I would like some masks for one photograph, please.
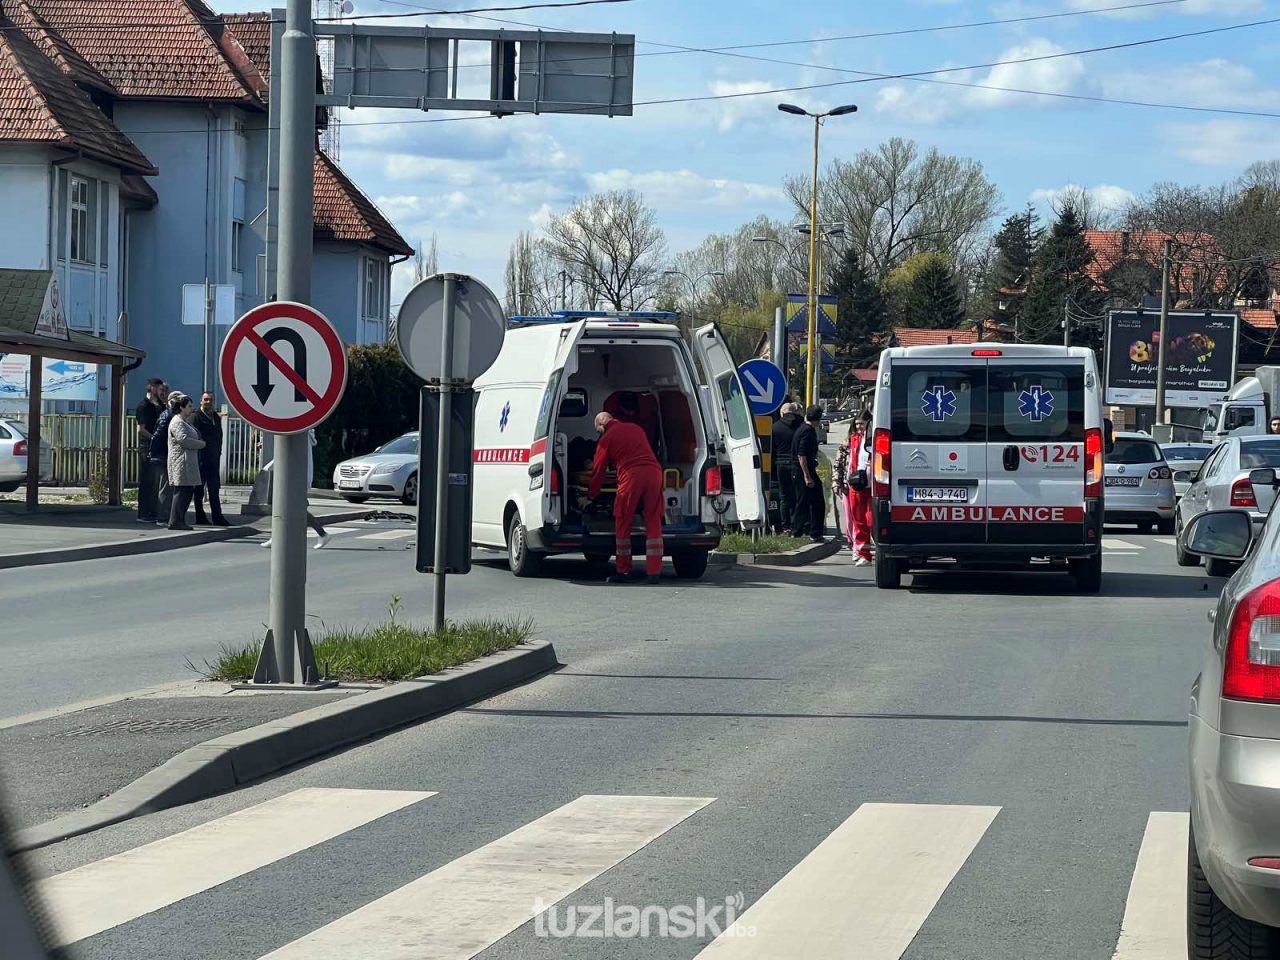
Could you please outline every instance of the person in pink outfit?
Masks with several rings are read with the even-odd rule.
[[[869,478],[871,454],[871,409],[865,409],[860,416],[857,428],[851,431],[849,444],[851,468],[848,475],[847,513],[850,545],[855,558],[855,564],[860,566],[869,565],[872,557],[872,502]]]

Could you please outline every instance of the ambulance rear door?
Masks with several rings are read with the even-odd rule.
[[[568,382],[577,369],[577,348],[586,329],[586,321],[564,324],[551,364],[551,371],[542,399],[529,456],[529,471],[533,487],[541,480],[542,517],[544,523],[559,523],[563,521],[569,478],[562,473],[567,460],[567,453],[563,439],[557,437],[556,431],[559,408],[568,386]]]
[[[765,515],[761,462],[752,415],[731,354],[714,324],[709,324],[695,330],[693,343],[708,382],[710,402],[715,414],[720,434],[731,463],[736,514],[739,521],[746,523],[760,523]]]
[[[1084,522],[1085,365],[1082,358],[1066,356],[991,357],[988,368],[988,448],[987,453],[989,542],[1004,544],[1082,543]]]
[[[986,412],[988,371],[986,358],[952,354],[895,358],[891,362],[890,396],[891,400],[891,516],[894,544],[985,544],[987,536],[988,477]]]

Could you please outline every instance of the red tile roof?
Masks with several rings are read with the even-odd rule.
[[[1252,308],[1239,311],[1241,319],[1255,329],[1277,329],[1277,312],[1271,308]]]
[[[109,3],[102,0],[24,0],[102,77],[108,81],[120,97],[145,97],[182,100],[260,102],[252,84],[231,63],[221,45],[223,24],[201,0],[128,0],[122,3]],[[7,6],[15,0],[2,0]]]
[[[225,14],[223,18],[229,29],[230,34],[238,41],[246,54],[256,65],[262,76],[269,77],[271,68],[270,52],[271,44],[271,14],[267,12]]]
[[[1218,258],[1216,243],[1210,235],[1184,232],[1171,235],[1160,231],[1091,230],[1084,232],[1084,238],[1093,251],[1095,259],[1085,270],[1097,285],[1105,286],[1106,273],[1127,260],[1147,263],[1159,269],[1163,253],[1163,244],[1166,238],[1175,242],[1175,259],[1195,260],[1200,258],[1211,260]],[[1185,263],[1175,266],[1178,289],[1189,290],[1194,286],[1195,264]]]
[[[852,374],[857,380],[863,382],[875,382],[879,371],[875,368],[852,368]]]
[[[0,142],[40,143],[77,150],[89,157],[133,173],[152,174],[157,172],[154,166],[128,138],[124,136],[63,69],[73,74],[79,69],[72,61],[51,59],[24,31],[31,30],[42,36],[42,28],[20,7],[14,8],[21,20],[21,25],[4,14],[12,6],[7,3],[0,13]]]
[[[316,240],[355,241],[377,247],[393,255],[410,256],[414,251],[379,210],[326,154],[317,149],[315,163],[315,186],[314,235]]]
[[[974,343],[979,339],[978,332],[971,328],[942,328],[938,329],[895,327],[893,332],[896,344],[903,347],[911,347],[929,345],[963,344]]]

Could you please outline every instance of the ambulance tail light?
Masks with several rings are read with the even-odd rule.
[[[559,496],[561,493],[561,482],[560,471],[553,467],[550,472],[550,496]]]
[[[1085,498],[1101,498],[1103,494],[1103,436],[1100,428],[1088,428],[1085,432],[1085,478]]]
[[[1236,480],[1231,487],[1230,507],[1258,508],[1251,480],[1247,476]]]
[[[721,495],[722,491],[722,471],[719,465],[707,467],[704,476],[704,492],[706,496],[716,497]]]
[[[890,497],[891,461],[891,431],[886,428],[879,428],[875,430],[873,441],[873,497]]]
[[[1239,600],[1233,613],[1227,641],[1222,691],[1224,698],[1280,704],[1280,581],[1273,580],[1254,589]]]

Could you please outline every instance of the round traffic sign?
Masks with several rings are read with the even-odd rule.
[[[229,330],[220,352],[219,368],[223,391],[230,405],[250,424],[268,432],[284,434],[303,432],[323,422],[335,409],[344,392],[347,376],[347,361],[344,345],[332,324],[314,308],[294,301],[267,302],[246,312]]]
[[[742,363],[738,370],[753,415],[762,416],[771,414],[781,405],[786,392],[786,377],[778,367],[768,360],[757,358]]]
[[[418,376],[427,381],[440,380],[443,368],[442,336],[445,322],[444,297],[446,276],[455,280],[452,379],[470,382],[485,372],[497,358],[505,337],[506,317],[499,301],[487,286],[475,278],[459,274],[437,274],[423,280],[410,290],[402,303],[396,322],[397,345],[406,363]]]

